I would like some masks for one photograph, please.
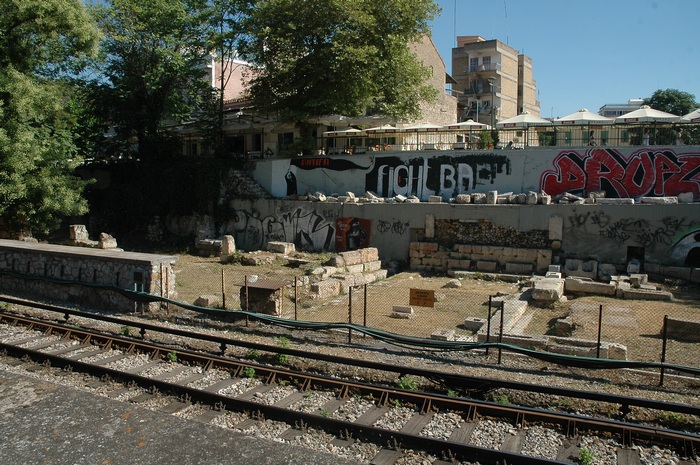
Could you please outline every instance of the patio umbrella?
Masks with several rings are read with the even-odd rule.
[[[514,128],[521,127],[525,128],[535,126],[547,126],[552,125],[551,121],[539,117],[531,114],[526,111],[519,115],[499,122],[496,125],[497,128]]]
[[[559,125],[600,125],[613,124],[615,119],[610,118],[591,112],[584,107],[576,112],[561,118],[554,119],[552,124]]]
[[[348,129],[333,131],[328,131],[323,133],[323,137],[351,137],[357,135],[363,131],[353,128],[348,128]]]
[[[485,124],[479,123],[469,119],[469,120],[459,123],[444,126],[439,130],[444,131],[448,131],[452,132],[457,131],[471,131],[490,130],[492,126]]]
[[[389,125],[384,125],[376,127],[375,127],[364,130],[365,134],[376,134],[395,133],[397,132],[397,128],[393,126]]]
[[[700,123],[700,109],[697,109],[681,117],[680,122],[687,123]]]
[[[415,125],[401,128],[400,130],[406,132],[436,132],[443,127],[442,126],[429,123],[424,123]]]
[[[638,109],[615,118],[615,123],[631,124],[638,123],[669,123],[678,122],[680,118],[679,116],[654,109],[647,105],[644,105]]]

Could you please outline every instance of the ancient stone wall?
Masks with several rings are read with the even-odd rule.
[[[42,299],[73,303],[81,307],[122,312],[158,309],[159,303],[135,304],[133,300],[115,290],[103,286],[143,292],[157,296],[175,298],[175,277],[173,266],[177,257],[46,244],[7,240],[0,240],[0,291],[21,297]]]

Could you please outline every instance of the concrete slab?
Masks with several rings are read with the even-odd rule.
[[[0,370],[0,392],[3,400],[0,406],[0,435],[3,439],[3,446],[0,450],[0,462],[4,465],[74,463],[159,465],[169,463],[185,463],[191,465],[227,464],[232,465],[280,465],[295,464],[318,465],[349,465],[357,462],[303,448],[253,437],[215,426],[145,409],[133,404],[121,402],[9,372]]]

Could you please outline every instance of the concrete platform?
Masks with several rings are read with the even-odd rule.
[[[157,465],[169,464],[292,465],[349,465],[357,462],[289,445],[252,437],[214,426],[186,420],[170,415],[141,408],[131,404],[117,401],[5,371],[0,369],[0,435],[2,442],[0,449],[0,462],[4,465],[37,464],[62,464]]]

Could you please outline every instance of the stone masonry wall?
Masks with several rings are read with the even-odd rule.
[[[127,312],[139,309],[156,311],[159,307],[159,302],[140,305],[118,292],[90,285],[107,285],[129,290],[137,290],[154,295],[175,298],[175,276],[173,268],[176,257],[169,256],[85,248],[7,240],[0,240],[0,291],[21,297],[46,299],[51,301],[75,304],[81,307],[122,312]]]

